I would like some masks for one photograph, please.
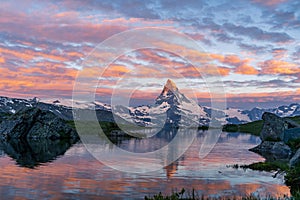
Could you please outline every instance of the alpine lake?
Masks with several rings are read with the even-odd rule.
[[[86,145],[82,141],[58,140],[12,140],[0,143],[0,199],[142,199],[159,193],[168,194],[179,191],[184,188],[189,194],[193,189],[197,196],[209,198],[239,198],[251,195],[263,197],[277,197],[290,196],[290,190],[284,183],[284,174],[273,172],[258,171],[234,167],[236,165],[245,165],[264,161],[264,158],[248,150],[261,142],[259,137],[249,134],[220,132],[212,141],[208,141],[207,135],[214,134],[214,130],[198,130],[194,138],[182,138],[174,148],[185,153],[167,166],[154,171],[141,173],[127,172],[113,169],[97,159],[87,150]],[[116,148],[131,152],[139,153],[156,151],[170,143],[174,138],[172,131],[164,131],[162,134],[144,139],[125,137],[115,137],[111,139],[115,145],[103,143],[107,152],[114,152]],[[114,162],[119,166],[123,165],[133,169],[137,166],[149,167],[147,163],[157,162],[145,157],[143,159],[131,160],[126,157],[119,156]],[[185,146],[179,144],[186,141],[191,143],[185,151]],[[164,158],[160,157],[161,163],[165,162]]]

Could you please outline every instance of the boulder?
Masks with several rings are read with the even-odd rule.
[[[76,131],[66,123],[66,121],[58,117],[50,111],[44,111],[36,107],[32,108],[26,108],[9,117],[5,120],[1,122],[0,127],[0,136],[7,138],[34,138],[32,139],[43,138],[55,139],[62,138],[74,138],[78,137]]]
[[[262,117],[262,118],[264,121],[263,127],[260,136],[263,142],[264,141],[283,141],[284,139],[284,131],[288,129],[294,128],[299,126],[299,125],[291,120],[279,117],[273,113],[265,112]]]
[[[289,163],[290,166],[292,167],[296,166],[300,164],[300,150],[299,148],[291,159]]]
[[[297,128],[293,128],[284,130],[284,136],[283,141],[286,143],[291,140],[293,140],[300,139],[300,129],[298,126]]]
[[[283,142],[265,141],[264,140],[261,144],[249,150],[261,155],[265,158],[270,161],[279,160],[285,160],[289,159],[292,153],[292,151],[290,147]]]

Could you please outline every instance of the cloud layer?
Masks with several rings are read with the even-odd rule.
[[[153,98],[167,78],[177,79],[182,90],[187,90],[191,87],[198,90],[197,97],[204,99],[209,99],[209,92],[201,76],[202,72],[212,76],[217,73],[211,68],[218,67],[218,73],[223,77],[229,101],[251,102],[256,101],[270,101],[295,102],[299,101],[300,75],[299,45],[300,41],[300,3],[296,1],[275,0],[269,1],[254,0],[250,1],[227,2],[190,0],[186,1],[160,1],[156,0],[144,1],[120,1],[97,0],[79,1],[74,0],[58,1],[54,0],[48,1],[27,0],[22,2],[12,1],[7,1],[0,4],[0,16],[0,95],[29,97],[36,96],[47,98],[71,97],[74,82],[84,60],[97,45],[109,37],[122,31],[146,27],[158,27],[171,29],[183,33],[192,38],[203,48],[203,54],[208,59],[203,66],[194,66],[179,56],[162,50],[141,49],[121,56],[105,70],[97,89],[99,96],[107,99],[112,92],[117,81],[126,75],[135,82],[156,82],[140,89],[136,94],[136,98]],[[183,45],[171,47],[185,51],[187,47]],[[95,66],[89,70],[99,70],[99,66]],[[189,52],[191,56],[199,56],[193,52]]]

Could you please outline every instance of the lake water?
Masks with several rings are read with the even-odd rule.
[[[199,196],[205,195],[214,197],[223,196],[233,196],[237,197],[254,194],[277,196],[289,195],[289,188],[284,185],[283,176],[279,175],[275,178],[271,177],[276,173],[262,172],[232,168],[228,165],[241,164],[249,164],[265,160],[262,157],[247,150],[260,143],[260,138],[251,135],[236,133],[222,133],[212,151],[204,158],[199,158],[199,145],[203,140],[204,135],[209,132],[199,133],[196,139],[185,154],[172,164],[155,172],[145,173],[128,173],[118,171],[104,165],[92,156],[81,142],[72,145],[72,142],[37,142],[21,143],[15,142],[11,144],[4,143],[0,145],[0,199],[142,199],[147,196],[161,192],[168,194],[175,190],[179,190],[184,187],[188,191],[195,189]],[[117,142],[120,148],[144,152],[145,148],[155,149],[160,148],[163,138],[156,138],[147,140],[128,139]]]

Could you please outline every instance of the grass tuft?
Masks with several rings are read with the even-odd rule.
[[[252,194],[248,196],[242,197],[210,197],[200,196],[196,193],[194,189],[193,189],[191,193],[186,193],[186,191],[184,188],[179,192],[172,192],[172,194],[168,195],[164,195],[160,192],[156,195],[151,196],[153,197],[148,196],[150,197],[145,196],[144,200],[239,200],[237,199],[246,200],[262,200],[260,199],[269,200],[288,200],[297,199],[292,197],[290,198],[286,196],[280,197],[277,198],[268,196],[263,198],[259,196],[256,196]]]

